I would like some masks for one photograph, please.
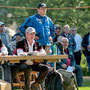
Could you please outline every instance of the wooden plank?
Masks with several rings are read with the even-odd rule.
[[[10,60],[8,61],[13,60],[36,60],[34,59],[38,60],[42,60],[45,59],[50,60],[51,58],[51,60],[55,59],[53,60],[58,59],[63,59],[68,58],[68,55],[46,55],[44,56],[0,56],[0,61],[5,61]]]
[[[8,62],[13,63],[20,63],[20,60],[11,60]]]
[[[56,59],[49,59],[46,61],[53,62],[60,62],[60,59],[59,61]],[[8,62],[13,63],[20,63],[20,60],[11,60]],[[43,59],[36,59],[33,61],[38,62],[43,62],[45,60]]]
[[[52,62],[60,62],[62,60],[54,59],[46,59],[47,61]],[[43,62],[45,60],[43,59],[36,59],[33,61],[38,62]]]
[[[14,86],[20,86],[20,83],[13,83]],[[25,84],[23,83],[21,83],[21,86],[25,86]]]

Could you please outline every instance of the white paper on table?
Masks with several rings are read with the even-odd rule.
[[[18,55],[22,53],[23,53],[23,49],[17,49],[17,55]]]
[[[70,66],[68,66],[67,71],[72,72],[73,72],[73,68]]]

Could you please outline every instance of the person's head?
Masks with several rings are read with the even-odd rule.
[[[34,28],[32,27],[28,27],[26,30],[26,39],[29,41],[33,41],[35,38],[35,34],[36,32]]]
[[[75,36],[77,32],[77,28],[75,27],[71,27],[71,32],[73,36]]]
[[[61,40],[63,37],[64,36],[60,36],[57,38],[57,42],[61,42]]]
[[[17,42],[21,41],[24,36],[21,32],[18,32],[15,34],[16,38],[16,42]]]
[[[58,37],[62,32],[62,29],[60,25],[56,27],[55,32]]]
[[[65,25],[63,29],[64,29],[65,34],[69,34],[70,30],[70,26],[69,25]]]
[[[59,24],[55,24],[54,27],[55,31],[56,29],[56,27],[61,26]]]
[[[0,33],[3,33],[4,32],[5,24],[2,22],[0,22]]]
[[[67,49],[69,44],[69,40],[67,38],[63,37],[61,40],[61,44],[63,45],[64,49]]]
[[[38,9],[36,10],[38,10],[38,14],[42,16],[46,15],[47,9],[47,7],[45,3],[41,3],[38,5]]]

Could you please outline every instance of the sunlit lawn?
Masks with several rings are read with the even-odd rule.
[[[87,86],[85,87],[80,87],[79,90],[90,90],[90,77],[88,78],[84,78],[84,82],[83,85]]]

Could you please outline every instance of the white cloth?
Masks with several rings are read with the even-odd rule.
[[[74,51],[75,52],[79,52],[77,51],[81,50],[81,46],[82,40],[81,36],[78,34],[77,33],[74,37],[76,43],[76,47]]]
[[[29,48],[29,52],[33,52],[33,46],[35,42],[34,40],[31,46],[28,41],[27,39],[28,46]]]
[[[6,47],[5,46],[4,44],[3,47],[2,46],[0,52],[3,53],[5,54],[3,55],[8,55],[8,51]]]

